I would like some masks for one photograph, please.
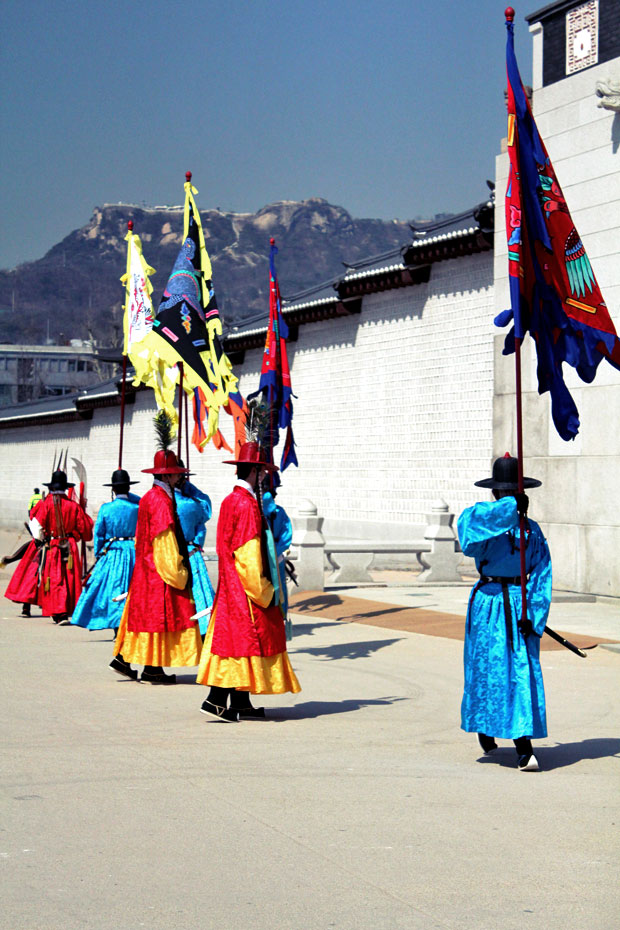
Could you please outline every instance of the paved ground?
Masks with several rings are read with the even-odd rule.
[[[540,742],[541,774],[518,773],[513,751],[506,743],[494,757],[481,757],[474,738],[458,729],[462,645],[453,639],[297,615],[291,655],[304,690],[299,695],[265,699],[271,719],[224,726],[198,713],[204,694],[188,670],[176,687],[153,687],[119,679],[106,668],[111,655],[110,634],[53,626],[50,620],[17,618],[19,609],[2,600],[3,702],[5,713],[2,777],[2,930],[111,930],[115,928],[246,930],[434,930],[524,930],[615,930],[619,924],[618,857],[620,850],[620,654],[598,647],[584,661],[564,651],[543,654],[550,737]],[[373,589],[349,593],[390,604],[421,597],[426,607],[456,612],[463,607],[466,589]],[[597,604],[581,604],[581,631],[610,636],[620,630]],[[556,627],[569,629],[565,611]]]

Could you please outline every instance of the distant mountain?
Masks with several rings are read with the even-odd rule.
[[[156,309],[182,239],[183,207],[141,207],[121,204],[96,207],[89,224],[69,234],[40,260],[23,264],[11,271],[0,271],[0,342],[42,343],[48,332],[55,341],[61,332],[68,338],[87,338],[90,332],[102,344],[120,344],[124,293],[118,278],[125,272],[127,220],[134,219],[135,230],[141,237],[145,259],[158,271],[152,278]],[[268,267],[269,237],[275,237],[279,250],[277,266],[282,294],[286,297],[342,274],[344,262],[351,263],[405,244],[412,236],[407,222],[352,218],[344,208],[330,204],[323,199],[314,198],[299,202],[282,201],[265,206],[255,214],[234,214],[211,210],[201,211],[207,246],[213,265],[214,283],[222,317],[227,325],[238,325],[260,313],[268,314]]]

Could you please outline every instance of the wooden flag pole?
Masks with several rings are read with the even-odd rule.
[[[181,458],[182,440],[183,407],[183,390],[184,368],[183,362],[178,362],[179,372],[179,384],[178,407],[178,426],[177,459]]]
[[[523,444],[522,411],[521,348],[522,338],[515,337],[515,382],[516,404],[516,428],[518,475],[518,491],[520,495],[524,493]],[[525,514],[519,513],[520,540],[519,544],[520,564],[521,599],[522,599],[521,620],[527,621],[527,583],[526,560],[526,547]]]
[[[125,407],[126,383],[127,357],[124,353],[123,356],[122,376],[121,399],[120,430],[118,469],[122,469],[123,443],[124,429]]]
[[[189,430],[188,407],[188,396],[184,391],[185,426],[185,437],[186,455],[185,464],[188,470],[190,465],[189,460]]]
[[[118,468],[121,469],[122,467],[123,443],[126,395],[126,382],[127,360],[127,355],[123,351],[122,383],[121,392],[120,436],[119,445],[119,461]],[[127,224],[128,231],[131,235],[133,231],[133,221],[129,220]],[[124,313],[128,313],[128,308],[126,305]],[[127,248],[131,248],[130,242]]]

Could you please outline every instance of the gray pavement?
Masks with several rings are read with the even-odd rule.
[[[416,607],[445,612],[465,615],[470,592],[475,580],[458,585],[437,585],[415,584],[415,575],[409,583],[403,583],[407,573],[399,572],[375,573],[377,584],[356,587],[340,585],[329,589],[349,596],[401,606]],[[554,591],[548,622],[553,629],[569,632],[620,640],[620,599],[607,597],[595,598],[571,592]]]
[[[111,656],[111,635],[55,626],[48,619],[19,620],[17,608],[2,600],[4,739],[2,757],[2,930],[112,930],[118,928],[250,930],[471,930],[615,930],[618,926],[620,722],[620,655],[598,648],[585,661],[563,651],[543,654],[550,737],[539,742],[540,774],[518,773],[513,750],[505,743],[493,757],[481,757],[474,737],[459,730],[462,645],[453,640],[298,616],[290,654],[304,690],[300,695],[264,698],[271,719],[225,726],[197,712],[205,693],[187,669],[176,687],[150,687],[118,678],[106,668]]]

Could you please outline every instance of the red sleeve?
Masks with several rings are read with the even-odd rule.
[[[44,509],[45,499],[40,499],[34,506],[29,513],[29,519],[36,518],[40,524],[43,517],[43,513]]]

